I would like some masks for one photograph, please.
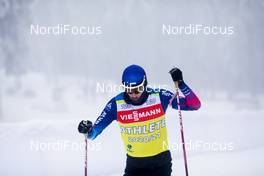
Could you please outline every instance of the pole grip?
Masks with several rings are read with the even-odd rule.
[[[180,88],[179,87],[178,81],[174,81],[174,83],[176,90]]]

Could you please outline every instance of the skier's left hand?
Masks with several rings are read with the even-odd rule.
[[[180,83],[181,82],[183,81],[182,71],[178,68],[175,67],[173,68],[168,72],[170,73],[172,78],[175,83],[176,81]]]

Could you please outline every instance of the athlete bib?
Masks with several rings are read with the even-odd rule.
[[[137,106],[128,104],[124,101],[123,96],[116,97],[117,111],[117,118],[119,126],[121,131],[121,135],[128,155],[135,157],[144,157],[153,156],[158,154],[164,151],[168,150],[167,132],[164,113],[160,100],[159,93],[151,93],[148,98],[144,104]]]

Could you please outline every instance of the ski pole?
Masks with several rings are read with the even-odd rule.
[[[179,88],[178,83],[177,81],[174,82],[176,90],[176,94],[177,102],[178,112],[180,123],[180,128],[181,134],[182,144],[184,159],[185,170],[186,176],[190,175],[188,173],[188,171],[187,158],[185,146],[184,133],[183,127],[183,123],[181,111],[180,106]]]
[[[87,136],[85,133],[85,169],[84,167],[85,171],[84,169],[85,176],[87,176],[87,156],[88,150],[87,152],[88,148],[87,146],[88,146],[87,140]]]

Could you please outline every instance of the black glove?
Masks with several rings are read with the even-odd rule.
[[[88,120],[87,121],[83,120],[79,123],[78,130],[81,134],[82,133],[86,134],[87,132],[89,134],[92,130],[93,126],[92,122]]]
[[[170,73],[172,78],[174,82],[176,81],[180,82],[179,83],[183,81],[182,71],[178,68],[175,67],[173,68],[168,72]]]

